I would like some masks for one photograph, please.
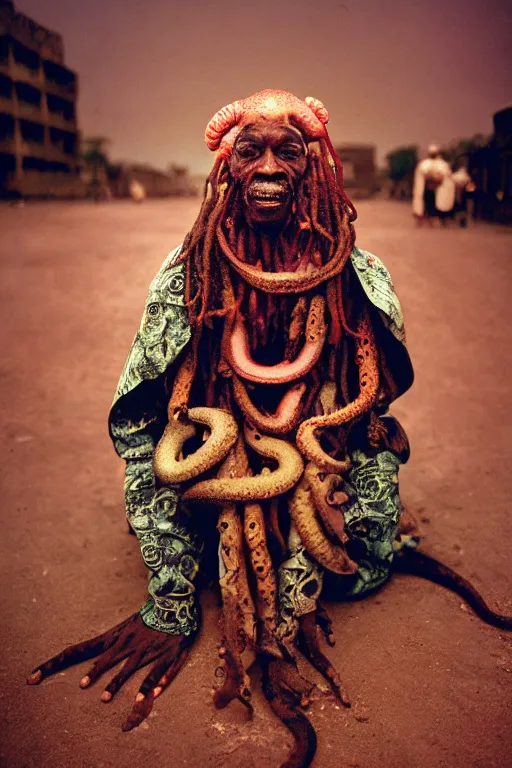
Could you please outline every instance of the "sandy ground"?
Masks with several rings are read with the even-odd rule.
[[[98,701],[101,685],[82,692],[77,683],[87,666],[67,671],[33,689],[23,683],[31,668],[66,645],[104,630],[139,608],[145,597],[145,573],[135,539],[127,534],[122,501],[122,464],[113,451],[106,429],[107,413],[121,367],[139,321],[148,284],[165,254],[179,242],[198,212],[198,199],[130,204],[28,204],[23,209],[0,207],[1,254],[0,295],[3,344],[0,364],[2,453],[2,534],[0,543],[2,644],[0,707],[2,714],[1,765],[11,768],[111,768],[119,766],[247,768],[278,767],[292,742],[286,729],[272,716],[254,681],[256,712],[250,723],[238,701],[219,713],[212,706],[211,693],[216,657],[218,608],[212,595],[204,595],[204,629],[184,670],[141,728],[124,735],[119,728],[144,673],[130,682],[109,706]],[[405,309],[411,355],[418,375],[414,386],[393,409],[409,433],[414,453],[401,475],[403,499],[423,521],[424,548],[470,577],[498,611],[511,613],[510,523],[511,232],[483,225],[469,230],[415,230],[407,206],[385,202],[361,202],[357,244],[380,255],[391,270]],[[316,702],[311,715],[319,736],[316,768],[496,768],[510,764],[512,677],[511,637],[480,622],[453,594],[419,579],[398,576],[378,595],[360,603],[330,606],[339,642],[329,654],[341,673],[354,705],[350,711],[339,710],[330,696]]]

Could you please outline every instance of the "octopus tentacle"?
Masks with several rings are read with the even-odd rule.
[[[187,410],[187,421],[183,421],[176,414],[168,423],[154,453],[154,468],[156,476],[165,484],[172,485],[184,482],[206,471],[214,466],[226,456],[235,443],[238,435],[238,427],[232,415],[226,411],[214,408],[198,407]],[[208,427],[210,435],[197,451],[183,459],[178,460],[185,441],[195,433],[195,427],[189,422],[194,422]]]
[[[255,640],[256,636],[255,617],[255,609],[248,582],[246,565],[243,550],[243,537],[241,517],[236,513],[236,527],[231,526],[232,518],[227,518],[230,528],[231,543],[227,541],[229,550],[223,554],[224,565],[229,570],[235,570],[232,566],[236,566],[239,608],[242,615],[242,631],[246,641],[246,645],[250,646]],[[240,434],[238,439],[218,473],[218,477],[243,477],[247,474],[248,464],[242,438]],[[222,507],[226,510],[231,509],[234,505],[227,504]],[[219,519],[219,524],[222,528],[223,520]],[[224,526],[221,531],[226,531]]]
[[[292,362],[285,360],[275,365],[269,366],[256,363],[251,357],[246,329],[240,317],[236,318],[230,339],[229,350],[229,359],[234,370],[245,379],[262,384],[275,384],[284,383],[301,377],[310,371],[317,363],[322,351],[327,330],[324,318],[325,302],[322,296],[316,296],[311,300],[306,327],[306,338],[304,346],[297,358]]]
[[[304,332],[307,316],[307,305],[306,298],[302,296],[298,300],[292,311],[289,329],[285,349],[284,356],[285,360],[289,361],[293,360],[297,353],[300,340]]]
[[[291,431],[296,425],[302,411],[301,402],[306,389],[306,384],[302,382],[294,384],[282,398],[274,414],[264,415],[257,409],[251,401],[244,385],[240,378],[233,373],[232,383],[234,398],[245,415],[257,428],[272,434],[285,434]]]
[[[318,626],[322,632],[327,643],[330,647],[334,647],[336,643],[336,640],[330,617],[324,607],[317,601],[316,616],[316,621]]]
[[[342,334],[342,326],[340,317],[338,312],[334,310],[337,301],[336,292],[336,286],[334,280],[329,280],[327,284],[326,293],[328,306],[330,309],[330,324],[328,342],[331,345],[336,346],[341,342]]]
[[[217,708],[224,708],[232,699],[237,698],[252,711],[250,700],[250,680],[242,662],[241,653],[249,642],[254,640],[254,625],[250,630],[253,636],[247,637],[245,633],[245,627],[241,626],[239,583],[240,570],[245,570],[243,547],[242,527],[234,502],[223,506],[217,526],[220,536],[220,550],[225,570],[224,574],[219,580],[223,604],[223,622],[224,636],[222,652],[225,676],[225,681],[221,688],[215,692],[214,703]],[[251,600],[250,595],[248,591],[245,600]]]
[[[302,475],[304,466],[300,454],[291,443],[262,435],[253,427],[246,422],[244,429],[244,434],[247,444],[263,457],[277,461],[278,467],[273,471],[251,477],[237,478],[216,478],[200,481],[185,491],[182,497],[184,501],[254,501],[270,498],[284,493],[294,487]]]
[[[262,631],[258,644],[260,650],[264,648],[275,655],[280,655],[276,645],[272,640],[277,624],[277,585],[273,565],[267,545],[265,530],[265,522],[261,505],[256,503],[247,503],[244,508],[243,532],[249,553],[249,558],[256,581],[257,601],[257,614],[262,626]],[[250,477],[252,473],[243,441],[240,437],[225,465],[228,477]],[[230,467],[228,461],[231,456],[233,460]]]
[[[227,503],[222,506],[217,526],[220,536],[220,552],[224,571],[219,580],[223,605],[223,645],[219,651],[222,661],[221,669],[225,679],[220,689],[215,692],[214,703],[217,708],[223,708],[236,697],[252,712],[252,706],[250,700],[250,681],[241,655],[246,649],[253,650],[256,642],[256,627],[255,608],[248,581],[245,557],[242,521],[235,503]],[[226,477],[243,476],[247,473],[248,465],[243,444],[243,438],[239,436],[236,443],[219,469],[218,477]]]
[[[328,474],[322,477],[321,470],[310,462],[306,467],[305,474],[310,486],[313,502],[318,513],[329,535],[338,539],[343,545],[349,538],[344,529],[344,518],[341,510],[334,508],[348,501],[348,496],[342,491],[337,491],[343,481],[340,475]],[[336,500],[333,505],[333,494]]]
[[[357,571],[358,565],[351,560],[343,547],[336,545],[329,541],[316,517],[312,493],[308,478],[304,476],[294,492],[290,504],[290,513],[305,548],[322,566],[338,574],[351,574]]]
[[[255,641],[255,609],[248,582],[244,552],[242,524],[234,503],[226,503],[222,508],[217,527],[220,534],[221,552],[226,573],[220,580],[221,586],[237,595],[237,601],[241,615],[241,624],[239,634],[242,650],[251,646]]]
[[[505,630],[512,631],[512,616],[503,615],[491,610],[483,598],[469,581],[445,564],[414,548],[405,545],[396,555],[393,561],[392,570],[396,572],[418,576],[439,584],[454,592],[467,602],[470,606],[481,619],[492,626]]]
[[[273,535],[283,557],[286,555],[287,548],[286,543],[279,524],[279,499],[275,497],[270,500],[268,516],[268,524],[269,530]]]
[[[277,610],[277,585],[273,565],[267,545],[265,531],[265,522],[261,504],[254,502],[245,504],[244,519],[244,533],[248,548],[252,569],[256,579],[257,601],[257,608],[258,616],[262,624],[262,635],[259,643],[260,647],[265,648],[274,636],[278,621]]]
[[[360,391],[355,400],[329,414],[309,418],[301,424],[297,432],[296,443],[302,454],[320,468],[326,471],[338,473],[346,472],[350,466],[350,460],[336,460],[325,453],[316,437],[315,432],[324,428],[341,426],[359,417],[368,412],[377,398],[379,387],[379,360],[371,323],[367,312],[365,312],[359,324],[358,329],[359,334],[356,340],[357,349],[355,359],[359,369],[359,385]]]
[[[277,659],[269,656],[261,659],[262,671],[262,685],[263,691],[274,713],[290,731],[294,738],[294,745],[281,768],[306,768],[310,766],[316,752],[317,742],[316,733],[310,721],[300,709],[308,706],[310,702],[309,696],[314,686],[299,675],[293,662]]]
[[[252,286],[267,293],[301,293],[315,287],[341,272],[346,263],[352,248],[352,238],[345,238],[340,236],[334,256],[324,266],[296,272],[283,271],[279,272],[265,272],[253,265],[248,264],[238,258],[230,247],[223,231],[221,221],[217,226],[217,238],[223,254],[232,266],[245,281]]]
[[[197,348],[200,334],[196,332],[193,337],[192,343],[181,366],[178,371],[173,386],[167,409],[169,423],[178,411],[182,413],[186,412],[190,395],[190,393],[197,367]]]
[[[321,406],[323,416],[337,411],[336,399],[337,391],[335,382],[328,380],[322,386],[319,393],[318,399]]]
[[[298,644],[300,649],[313,666],[328,680],[334,693],[340,702],[348,708],[352,705],[345,695],[341,679],[337,671],[329,660],[320,649],[318,633],[318,620],[315,611],[299,617],[299,623]]]

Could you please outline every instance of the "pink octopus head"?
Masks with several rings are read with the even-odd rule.
[[[237,135],[244,126],[255,121],[280,119],[284,122],[292,124],[301,131],[306,141],[319,139],[327,136],[325,127],[329,118],[327,110],[319,100],[309,96],[303,101],[287,91],[267,89],[254,94],[243,100],[233,102],[217,112],[208,124],[205,133],[205,142],[211,151],[219,150],[221,156],[228,157],[231,153]]]

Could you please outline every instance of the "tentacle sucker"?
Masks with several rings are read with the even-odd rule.
[[[324,317],[325,302],[322,296],[316,296],[311,300],[306,327],[306,337],[304,345],[296,359],[291,362],[286,360],[274,365],[263,365],[255,362],[251,357],[247,333],[239,314],[233,326],[229,347],[229,359],[234,370],[244,379],[263,384],[275,384],[284,383],[300,378],[310,371],[318,361],[324,345],[327,328]]]
[[[238,427],[232,415],[226,411],[214,408],[199,407],[188,410],[186,418],[177,413],[172,417],[167,425],[154,453],[154,468],[156,476],[166,485],[173,485],[187,481],[201,474],[214,466],[226,456],[235,443],[238,435]],[[192,454],[181,460],[179,458],[184,442],[195,434],[194,422],[206,426],[211,433],[207,440]]]
[[[217,527],[220,533],[222,555],[226,572],[223,578],[226,584],[236,584],[238,607],[242,618],[240,627],[245,640],[244,646],[253,644],[256,640],[255,619],[255,609],[248,582],[244,551],[242,521],[234,503],[227,503],[222,506]],[[246,475],[248,465],[242,436],[239,434],[237,441],[220,468],[217,477],[242,477]]]
[[[223,644],[221,652],[224,675],[223,686],[215,691],[214,701],[217,708],[223,708],[236,697],[251,710],[250,693],[250,681],[243,663],[242,654],[245,649],[253,650],[256,640],[255,608],[251,595],[247,577],[242,522],[235,503],[229,502],[222,505],[217,526],[220,536],[220,554],[222,558],[223,574],[219,580],[223,604]],[[218,472],[218,477],[231,477],[245,474],[246,462],[240,460],[240,451],[244,451],[240,436],[237,442]]]
[[[216,708],[223,708],[236,697],[251,710],[250,695],[250,681],[242,661],[241,654],[247,643],[240,613],[240,599],[238,587],[238,579],[241,563],[245,567],[243,548],[242,527],[234,503],[224,504],[220,514],[217,528],[220,534],[220,549],[225,571],[224,575],[219,580],[223,604],[223,644],[222,655],[225,678],[222,687],[215,691],[214,700]]]
[[[275,460],[278,464],[277,469],[251,477],[237,478],[216,478],[200,481],[185,491],[181,498],[185,501],[254,501],[271,498],[287,491],[294,487],[302,475],[304,466],[300,454],[292,444],[286,441],[262,435],[253,427],[246,422],[244,429],[244,436],[247,444],[263,457]]]
[[[255,502],[245,503],[244,522],[244,533],[248,548],[252,567],[256,580],[258,615],[262,623],[263,635],[260,640],[259,646],[267,647],[274,635],[277,627],[277,584],[273,565],[266,542],[265,522],[261,504]]]

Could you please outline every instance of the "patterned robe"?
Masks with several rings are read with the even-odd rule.
[[[147,626],[172,634],[189,634],[196,631],[198,622],[194,578],[199,568],[199,549],[189,511],[181,504],[175,489],[159,486],[153,471],[153,451],[165,427],[168,395],[165,389],[165,372],[190,341],[191,333],[185,301],[185,264],[174,264],[181,250],[180,246],[170,253],[151,284],[143,316],[120,378],[109,417],[110,432],[116,451],[126,461],[125,501],[128,520],[138,539],[143,559],[150,572],[148,600],[140,612]],[[356,448],[351,455],[352,465],[345,488],[350,498],[344,509],[345,525],[359,566],[357,574],[331,579],[335,594],[344,598],[363,595],[383,583],[388,577],[394,551],[401,544],[396,538],[400,509],[398,486],[398,466],[404,460],[387,449],[375,455]],[[394,398],[411,386],[413,373],[406,347],[402,311],[388,271],[379,259],[368,252],[355,248],[351,256],[351,265],[378,317],[377,343],[384,352],[395,386]],[[300,540],[292,531],[289,542],[289,557],[280,567],[279,607],[281,619],[280,632],[286,636],[298,616],[313,610],[323,583],[323,570],[304,549]]]

